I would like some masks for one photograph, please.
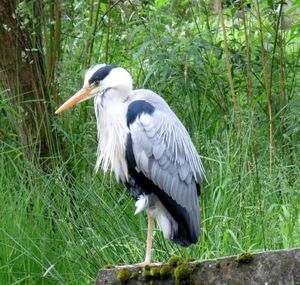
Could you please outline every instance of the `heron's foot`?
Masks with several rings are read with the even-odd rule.
[[[147,261],[143,261],[145,262],[138,263],[132,266],[134,266],[142,268],[146,266],[148,266],[152,267],[159,266],[163,264],[162,262],[154,263],[149,262]]]
[[[133,264],[129,264],[117,265],[114,267],[118,269],[127,268],[142,268],[146,266],[150,266],[153,265],[149,262],[144,261],[144,262]]]
[[[150,267],[154,266],[158,266],[162,265],[161,261],[160,263],[153,263],[146,261],[143,262],[134,264],[129,264],[117,265],[114,267],[118,269],[127,268],[144,268],[146,266],[150,266]]]
[[[134,266],[142,268],[146,266],[150,266],[151,264],[151,262],[149,261],[143,261],[145,262],[138,263],[134,265]]]
[[[123,264],[119,265],[115,265],[114,268],[118,269],[129,268],[133,266],[129,264],[128,264]]]

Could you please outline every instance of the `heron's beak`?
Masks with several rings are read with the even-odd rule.
[[[74,95],[69,99],[61,106],[55,111],[55,114],[61,113],[62,112],[76,104],[85,100],[86,99],[87,99],[91,96],[89,96],[92,90],[92,87],[88,86],[89,87],[84,87],[81,89]]]

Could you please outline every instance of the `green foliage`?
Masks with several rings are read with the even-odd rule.
[[[202,184],[201,204],[201,237],[198,243],[188,248],[179,247],[165,240],[159,231],[154,234],[153,261],[166,261],[172,256],[183,256],[184,260],[213,258],[243,252],[296,247],[300,247],[300,170],[299,61],[300,57],[299,42],[300,18],[292,6],[289,11],[295,20],[287,30],[277,26],[278,6],[274,1],[261,1],[260,6],[270,79],[275,144],[273,162],[270,168],[269,147],[269,122],[266,110],[266,100],[256,8],[253,2],[244,1],[249,29],[253,99],[248,98],[245,37],[239,8],[229,3],[224,10],[232,71],[241,122],[240,128],[235,124],[236,114],[233,110],[226,69],[223,40],[218,17],[207,1],[122,1],[111,8],[111,26],[108,48],[108,62],[126,67],[133,75],[135,88],[149,88],[163,95],[189,131],[205,165],[208,181]],[[99,268],[107,264],[136,263],[144,259],[147,223],[144,214],[134,216],[134,204],[124,188],[111,176],[93,172],[97,142],[92,102],[84,103],[56,118],[53,128],[59,132],[62,143],[61,156],[54,158],[57,162],[50,171],[37,164],[38,158],[28,161],[14,129],[14,122],[22,119],[14,109],[6,90],[1,90],[0,111],[0,284],[92,284]],[[55,67],[55,82],[61,103],[81,88],[85,68],[90,64],[106,61],[109,4],[102,1],[62,1],[62,18],[60,51]],[[42,27],[45,43],[52,25],[46,4]],[[29,18],[33,3],[22,1],[22,10]],[[168,268],[161,268],[160,275],[168,274]],[[177,276],[181,267],[185,273],[186,265],[178,265]],[[94,11],[87,5],[94,2]],[[151,278],[151,270],[146,272]]]

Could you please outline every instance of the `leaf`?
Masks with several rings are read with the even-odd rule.
[[[155,7],[157,11],[161,9],[161,7],[163,7],[165,5],[167,1],[165,0],[156,0]]]
[[[155,71],[156,70],[155,67],[157,63],[156,61],[153,65],[154,68],[151,68],[148,72],[144,80],[143,85],[143,86],[146,85],[152,75]]]
[[[238,240],[237,236],[235,234],[231,229],[227,229],[226,233],[227,232],[228,232],[234,241],[236,245],[239,249],[242,249],[242,247]]]
[[[291,14],[296,11],[296,12],[298,12],[300,12],[296,10],[299,10],[300,8],[300,2],[295,4],[291,7],[291,8],[285,11],[285,15],[287,15]],[[296,14],[298,13],[294,13]]]
[[[273,8],[273,1],[271,0],[267,0],[268,5],[272,8]]]
[[[135,57],[139,57],[144,51],[151,43],[151,41],[145,41],[138,50],[135,54]]]
[[[101,2],[100,5],[101,12],[102,11],[105,13],[107,10],[107,5],[105,3]]]

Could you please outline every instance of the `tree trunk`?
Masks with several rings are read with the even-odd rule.
[[[20,142],[25,148],[27,158],[32,159],[38,155],[37,158],[46,157],[54,152],[55,146],[51,129],[51,116],[53,112],[50,107],[50,97],[47,89],[45,77],[45,69],[42,42],[42,37],[39,18],[41,11],[40,1],[34,1],[30,4],[22,2],[18,4],[13,0],[0,0],[0,16],[1,20],[0,31],[0,70],[0,83],[5,91],[4,95],[9,101],[15,109],[15,114],[7,114],[13,122],[17,134]],[[28,13],[28,4],[32,6],[33,12]]]

